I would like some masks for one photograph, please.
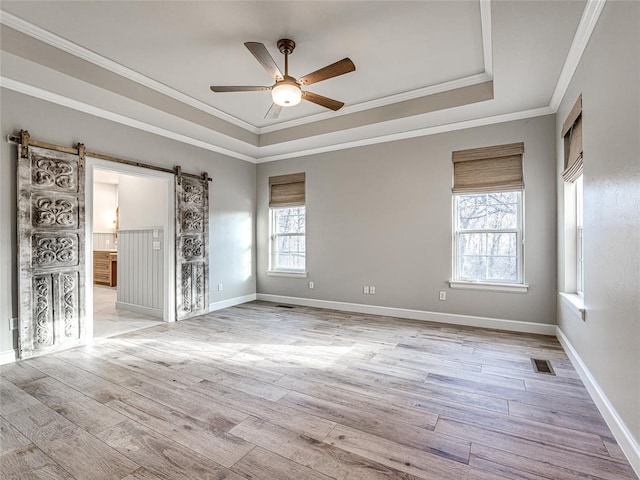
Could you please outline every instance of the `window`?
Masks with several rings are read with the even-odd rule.
[[[522,283],[522,191],[473,194],[461,194],[455,196],[455,279],[463,281],[475,281],[495,283]]]
[[[270,235],[269,248],[270,252],[269,267],[269,274],[291,276],[306,275],[306,210],[305,173],[269,177],[269,200],[270,214],[269,229]]]
[[[564,254],[560,257],[564,259],[562,266],[563,285],[561,287],[560,297],[566,307],[584,321],[586,317],[586,311],[584,295],[584,285],[585,279],[584,270],[583,212],[583,190],[584,186],[582,132],[582,95],[579,95],[563,124],[561,133],[564,143],[564,168],[561,175],[564,185],[564,206],[563,225],[564,239],[562,249]]]
[[[305,228],[305,206],[297,206],[299,207],[279,208],[271,208],[271,258],[270,271],[278,271],[305,272],[305,266],[306,249]]]
[[[565,257],[569,260],[565,266],[566,277],[564,289],[566,292],[573,293],[583,296],[584,288],[583,227],[583,158],[582,135],[582,96],[580,95],[567,117],[563,125],[562,134],[564,141],[564,169],[562,173],[562,178],[565,183],[565,215],[564,220],[567,237],[565,243]],[[575,273],[575,281],[572,277]]]
[[[581,175],[575,180],[576,222],[576,290],[579,295],[584,296],[584,270],[583,247],[583,176]]]
[[[527,287],[524,283],[524,268],[523,199],[524,195],[523,164],[524,143],[515,143],[453,152],[453,191],[454,207],[453,230],[453,275],[449,285],[453,288],[475,288],[519,292],[527,292]]]

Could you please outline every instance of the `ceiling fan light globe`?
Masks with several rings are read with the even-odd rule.
[[[280,83],[272,88],[272,99],[274,104],[284,107],[288,107],[298,105],[301,101],[302,95],[302,91],[296,84],[288,83]]]

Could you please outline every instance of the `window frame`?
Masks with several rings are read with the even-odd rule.
[[[452,278],[449,282],[451,288],[455,288],[498,291],[524,293],[528,291],[528,286],[525,282],[525,264],[524,260],[525,250],[524,214],[525,210],[524,206],[525,196],[524,189],[516,189],[512,190],[498,190],[482,192],[464,192],[452,194],[453,203],[452,234],[453,247]],[[475,233],[485,234],[492,233],[516,233],[517,279],[513,281],[505,280],[470,279],[460,277],[460,263],[459,238],[461,234],[472,234]],[[508,193],[513,192],[518,193],[517,228],[483,229],[459,229],[458,224],[458,219],[459,198],[466,196]]]
[[[559,296],[565,306],[582,320],[586,320],[587,311],[585,303],[584,286],[584,265],[583,216],[584,188],[584,174],[580,174],[572,181],[564,181],[564,225],[565,237],[563,242],[564,258],[564,289],[559,292]]]
[[[560,176],[563,182],[564,198],[562,223],[564,235],[562,249],[562,255],[563,263],[561,268],[563,285],[559,295],[566,307],[584,321],[586,320],[586,311],[584,291],[584,231],[583,226],[584,186],[583,153],[582,94],[580,94],[562,126],[561,134],[564,144],[564,153],[563,170]]]
[[[583,236],[584,224],[583,215],[584,187],[583,183],[584,181],[583,174],[578,176],[575,182],[575,224],[576,260],[575,270],[576,278],[576,292],[580,297],[584,298],[584,247]]]
[[[307,222],[306,221],[306,205],[297,205],[293,206],[285,206],[269,207],[269,262],[267,274],[275,276],[307,277],[306,267],[307,263],[306,250]],[[304,268],[276,268],[276,257],[278,253],[276,239],[286,237],[305,237]],[[300,209],[304,209],[304,233],[276,233],[275,230],[276,217],[277,211],[288,209]]]

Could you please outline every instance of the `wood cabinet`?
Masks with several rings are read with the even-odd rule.
[[[106,285],[113,287],[117,285],[117,252],[105,251],[97,251],[93,250],[93,264],[94,284]]]

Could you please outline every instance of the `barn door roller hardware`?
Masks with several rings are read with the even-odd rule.
[[[26,158],[28,151],[28,146],[33,146],[72,154],[80,156],[82,163],[86,156],[122,164],[144,168],[167,173],[178,174],[173,169],[145,163],[138,162],[100,153],[88,151],[83,143],[78,143],[76,147],[68,147],[31,139],[29,132],[26,130],[20,130],[19,134],[13,135],[9,134],[7,138],[9,143],[21,145],[20,157]],[[206,172],[200,175],[196,174],[186,173],[180,171],[182,176],[193,178],[204,179],[208,181],[213,181]]]

